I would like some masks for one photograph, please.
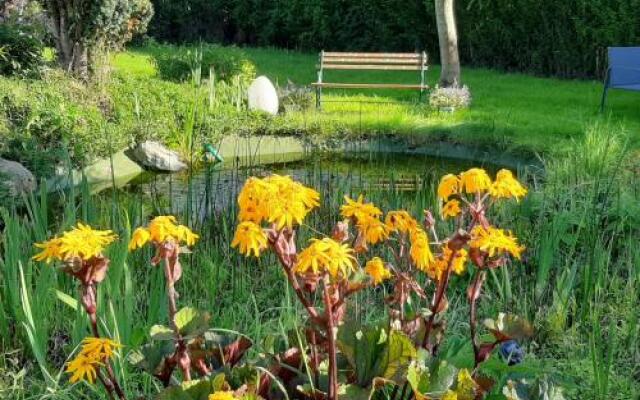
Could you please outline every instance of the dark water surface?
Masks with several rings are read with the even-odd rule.
[[[488,163],[480,163],[462,160],[418,155],[406,155],[375,153],[355,153],[351,154],[338,154],[308,155],[303,161],[244,167],[237,167],[227,162],[215,166],[205,165],[202,169],[181,174],[145,174],[128,185],[124,189],[127,194],[138,196],[158,212],[180,212],[187,210],[189,214],[202,218],[211,214],[224,213],[235,207],[235,199],[245,180],[250,176],[263,176],[273,173],[284,175],[289,175],[326,195],[333,193],[358,195],[359,193],[384,195],[393,192],[395,196],[411,196],[426,187],[435,186],[442,175],[449,173],[457,173],[472,167],[483,167],[493,175],[501,166]]]

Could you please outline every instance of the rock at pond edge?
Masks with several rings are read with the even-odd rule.
[[[127,153],[134,161],[147,168],[158,171],[173,172],[178,172],[187,168],[187,164],[184,163],[176,152],[170,150],[160,143],[153,141],[145,141],[138,144]]]
[[[258,76],[251,84],[248,89],[248,106],[250,110],[256,110],[265,112],[271,115],[275,115],[278,113],[279,103],[277,91],[271,81],[265,76]]]
[[[7,189],[10,196],[15,197],[29,193],[36,189],[37,183],[33,174],[21,164],[17,162],[0,158],[0,187]]]

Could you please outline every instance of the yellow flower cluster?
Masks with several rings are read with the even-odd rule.
[[[365,203],[362,195],[360,195],[356,201],[345,195],[345,204],[341,206],[341,215],[345,218],[349,218],[355,220],[356,226],[358,230],[362,235],[366,243],[374,245],[387,239],[389,235],[389,229],[386,224],[381,221],[382,211],[372,203]]]
[[[295,181],[288,176],[272,175],[262,179],[254,177],[248,179],[238,197],[240,222],[250,221],[260,225],[264,221],[275,224],[279,231],[285,227],[290,228],[297,224],[301,224],[305,217],[311,210],[319,205],[320,196],[318,192]]]
[[[374,257],[366,263],[365,267],[365,271],[372,279],[375,286],[386,280],[392,277],[391,271],[385,267],[384,262],[378,257]]]
[[[448,201],[442,206],[442,211],[441,209],[442,216],[444,219],[448,218],[452,218],[458,216],[461,212],[460,203],[457,199],[453,199]]]
[[[430,269],[434,267],[435,260],[430,248],[430,245],[428,235],[421,229],[417,229],[411,232],[410,239],[411,244],[410,251],[410,256],[413,262],[418,269],[426,273],[430,274]]]
[[[208,400],[236,400],[236,398],[233,391],[217,391],[212,394],[208,396]]]
[[[388,212],[385,221],[385,223],[390,231],[404,233],[410,233],[418,229],[419,229],[418,223],[407,211],[403,210],[399,210],[397,211],[392,211]]]
[[[293,271],[301,275],[310,273],[315,275],[319,274],[328,273],[333,279],[343,279],[348,277],[355,268],[355,259],[353,255],[353,251],[347,244],[341,244],[334,240],[329,238],[325,238],[321,240],[312,239],[310,245],[299,253],[296,264]]]
[[[239,224],[237,228],[233,239],[231,245],[234,248],[238,247],[238,251],[246,256],[250,256],[252,254],[257,258],[263,250],[267,248],[267,236],[261,226],[251,221],[244,221]]]
[[[64,261],[76,258],[80,258],[86,261],[92,258],[100,256],[105,248],[118,237],[110,230],[94,230],[89,226],[78,222],[77,226],[68,231],[64,232],[62,236],[51,239],[42,243],[36,243],[35,246],[43,250],[32,258],[35,260],[49,263],[53,260],[59,260]]]
[[[520,259],[521,255],[525,248],[519,245],[516,237],[509,232],[493,227],[485,228],[479,225],[471,231],[471,237],[470,246],[481,250],[487,253],[491,257],[502,254],[507,253],[511,254],[515,258]]]
[[[473,194],[487,192],[492,196],[496,198],[514,198],[517,200],[526,195],[527,191],[524,187],[513,175],[509,170],[503,169],[498,172],[495,180],[493,182],[485,170],[478,168],[473,168],[463,172],[459,175],[448,174],[442,177],[437,190],[438,196],[442,201],[447,202],[452,196],[462,194]],[[449,205],[448,212],[454,209],[454,205]],[[447,216],[444,208],[443,210],[443,216]]]
[[[88,337],[83,340],[81,349],[77,356],[67,364],[66,372],[71,374],[70,382],[74,383],[80,380],[86,380],[93,384],[97,375],[97,370],[105,361],[114,357],[116,350],[122,347],[120,344],[108,338],[102,338]]]
[[[185,243],[190,246],[194,245],[199,236],[193,232],[186,226],[177,224],[175,216],[158,216],[153,219],[146,228],[142,227],[137,228],[133,233],[129,246],[129,250],[134,250],[142,247],[150,241],[157,244],[168,242]]]
[[[468,252],[464,249],[458,250],[453,256],[453,252],[446,244],[443,248],[443,252],[441,256],[437,258],[433,265],[426,271],[430,278],[436,280],[440,279],[451,263],[450,267],[452,271],[458,275],[462,275],[466,270],[466,265],[468,258]]]
[[[519,201],[520,198],[524,197],[527,193],[527,189],[522,186],[518,180],[514,178],[513,174],[509,170],[503,169],[498,172],[496,180],[488,191],[494,198],[514,198]]]

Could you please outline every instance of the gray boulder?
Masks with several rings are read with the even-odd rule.
[[[27,194],[35,190],[37,184],[34,175],[26,168],[18,162],[7,160],[0,157],[0,186],[8,191],[9,195],[14,197],[19,196],[24,193]]]
[[[257,110],[265,112],[272,115],[276,115],[279,108],[279,102],[277,93],[275,87],[266,76],[260,76],[254,80],[248,89],[248,106],[250,110]]]
[[[128,153],[132,159],[141,165],[150,169],[169,172],[178,172],[187,168],[187,165],[182,161],[177,153],[167,148],[163,145],[154,141],[146,141],[139,144]]]

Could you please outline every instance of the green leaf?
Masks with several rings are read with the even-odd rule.
[[[432,394],[440,394],[445,392],[451,388],[457,377],[458,369],[454,366],[450,364],[446,361],[443,361],[438,364],[436,368],[431,371],[430,381],[429,385],[428,392]]]
[[[181,335],[186,337],[191,336],[196,336],[206,331],[210,317],[209,314],[190,307],[185,307],[177,312],[174,317],[174,322]]]
[[[533,334],[533,329],[530,323],[521,317],[511,314],[499,313],[498,318],[494,320],[492,319],[485,319],[484,324],[491,332],[497,340],[521,339],[529,337]]]
[[[182,383],[181,385],[169,387],[160,393],[156,398],[156,400],[207,400],[209,395],[215,391],[212,380],[206,379],[202,380],[194,380]]]
[[[162,341],[148,344],[144,346],[138,351],[132,352],[128,357],[130,363],[137,367],[142,369],[150,374],[153,374],[157,372],[161,366],[165,358],[173,354],[175,347],[174,343],[170,341]]]
[[[150,335],[151,339],[156,340],[174,340],[175,336],[174,332],[170,328],[163,325],[153,325],[150,330]]]
[[[412,359],[416,358],[416,350],[410,338],[402,332],[393,330],[390,334],[388,341],[382,357],[379,370],[383,370],[382,377],[395,381],[396,383],[400,383],[404,381],[407,371],[407,367]]]
[[[338,394],[340,398],[352,400],[369,400],[371,397],[371,391],[365,389],[357,385],[350,384],[348,385],[340,385],[338,389]]]
[[[430,381],[430,377],[429,370],[423,365],[419,365],[414,362],[409,365],[407,373],[407,379],[415,395],[416,399],[420,400],[424,398],[424,394],[428,391]]]

